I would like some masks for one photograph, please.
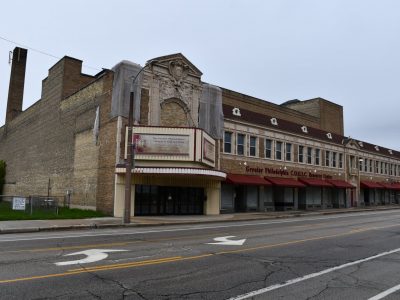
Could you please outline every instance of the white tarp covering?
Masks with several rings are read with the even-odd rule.
[[[219,87],[204,83],[200,100],[199,115],[199,127],[203,129],[208,133],[215,139],[222,139],[223,133],[223,123],[222,100],[222,91]]]
[[[129,105],[130,93],[132,89],[132,81],[142,68],[140,65],[124,60],[112,68],[114,72],[113,88],[112,97],[111,116],[114,117],[119,116],[128,117],[129,111]],[[133,86],[134,96],[134,120],[139,120],[140,116],[140,105],[141,93],[142,73],[136,79]]]

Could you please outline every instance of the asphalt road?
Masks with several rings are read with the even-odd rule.
[[[37,233],[27,234],[0,235],[0,299],[231,299],[392,299],[400,299],[400,210],[383,211],[263,221],[118,229]]]

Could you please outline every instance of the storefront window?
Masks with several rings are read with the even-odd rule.
[[[272,141],[270,139],[266,139],[265,142],[265,158],[272,158]]]
[[[237,155],[244,155],[244,151],[245,135],[243,134],[238,134],[237,137]]]
[[[290,143],[286,143],[286,161],[292,161],[292,144]]]
[[[308,164],[312,164],[312,149],[311,147],[307,147],[307,162]]]
[[[230,132],[225,132],[224,135],[224,152],[227,153],[231,153],[232,151],[232,146],[231,148],[232,142],[232,133]]]
[[[282,142],[276,141],[275,158],[277,160],[282,160]]]
[[[320,149],[315,149],[315,165],[320,165]]]
[[[251,136],[250,139],[250,151],[249,155],[252,156],[256,156],[256,151],[257,137]]]
[[[298,161],[299,163],[303,163],[304,161],[304,146],[299,145],[298,148]]]

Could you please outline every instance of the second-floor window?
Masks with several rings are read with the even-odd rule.
[[[330,151],[325,151],[325,166],[330,167]]]
[[[339,168],[341,168],[342,170],[343,166],[343,154],[341,153],[339,153]]]
[[[245,135],[243,134],[238,134],[237,137],[237,155],[244,155],[245,138]]]
[[[337,164],[336,165],[337,159],[337,154],[336,152],[332,152],[332,167],[336,168]]]
[[[369,160],[367,159],[365,159],[364,164],[364,172],[368,172],[368,166]]]
[[[285,160],[288,161],[292,161],[292,144],[290,143],[286,143],[286,156]]]
[[[251,136],[250,138],[250,142],[249,155],[252,156],[256,156],[256,151],[257,137]]]
[[[315,165],[320,165],[320,149],[315,149]]]
[[[312,149],[311,147],[307,147],[307,164],[312,164]]]
[[[275,157],[276,160],[282,160],[282,142],[276,141]]]
[[[304,146],[299,145],[298,148],[298,161],[299,163],[303,163],[304,161]]]
[[[224,152],[227,153],[232,153],[232,133],[230,132],[225,132],[224,135]]]
[[[268,139],[266,139],[265,142],[265,158],[270,158],[271,160],[272,156],[272,140]]]

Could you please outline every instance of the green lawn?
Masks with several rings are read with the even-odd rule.
[[[74,209],[64,208],[59,208],[59,212],[57,216],[53,211],[45,211],[47,210],[39,211],[34,211],[31,216],[28,208],[26,212],[22,211],[16,211],[12,210],[12,204],[5,202],[0,202],[0,221],[13,220],[35,220],[58,219],[78,219],[100,217],[106,216],[100,212],[89,210]]]

